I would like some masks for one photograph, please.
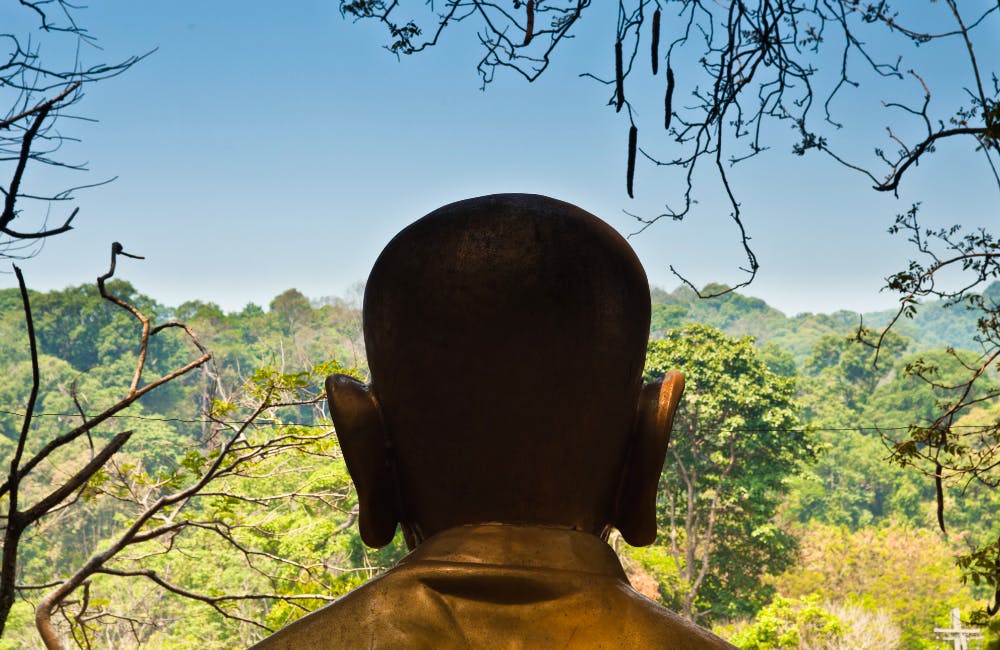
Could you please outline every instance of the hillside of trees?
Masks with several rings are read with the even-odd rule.
[[[679,368],[689,379],[661,482],[659,536],[655,545],[636,550],[611,537],[636,588],[714,630],[743,648],[936,648],[933,627],[947,627],[952,607],[969,616],[991,593],[963,579],[955,554],[1000,536],[1000,495],[977,484],[947,486],[949,535],[936,532],[934,479],[886,460],[893,442],[904,439],[909,425],[932,418],[943,393],[912,374],[917,357],[946,379],[975,348],[976,312],[925,305],[915,319],[901,322],[883,343],[877,366],[870,340],[856,330],[885,326],[892,312],[784,315],[761,300],[733,292],[707,301],[684,288],[654,291],[647,379]],[[167,307],[120,280],[108,287],[148,315],[185,322],[213,354],[213,362],[158,389],[93,431],[90,450],[125,430],[133,432],[124,447],[69,501],[28,530],[22,542],[18,595],[0,642],[0,649],[42,647],[34,625],[34,606],[49,590],[110,544],[145,506],[193,481],[227,449],[227,430],[245,454],[240,464],[192,497],[157,512],[148,525],[167,527],[165,535],[140,537],[60,604],[56,624],[64,638],[83,647],[227,648],[244,646],[351,589],[390,565],[406,551],[400,537],[379,552],[364,548],[357,532],[355,498],[321,399],[323,377],[333,371],[366,375],[358,297],[310,299],[293,289],[274,298],[270,304],[227,313],[209,301]],[[136,321],[87,285],[31,295],[41,380],[29,444],[40,446],[62,429],[114,402],[129,385],[136,356]],[[32,373],[18,290],[1,290],[0,300],[0,455],[13,457]],[[23,493],[40,495],[88,460],[67,449],[50,455]],[[148,353],[149,374],[184,365],[191,354],[181,335],[153,338]],[[958,425],[973,427],[997,421],[1000,405],[985,402]],[[1000,296],[1000,283],[985,293],[990,301]],[[981,646],[1000,635],[994,623]],[[700,486],[692,492],[679,477]]]

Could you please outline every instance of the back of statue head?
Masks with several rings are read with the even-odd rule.
[[[538,195],[506,194],[471,199],[444,206],[405,228],[388,244],[376,262],[367,283],[364,304],[364,333],[372,384],[368,397],[379,416],[356,416],[345,377],[328,382],[333,415],[352,475],[374,471],[379,477],[361,479],[358,493],[376,491],[382,521],[361,521],[366,543],[386,543],[386,529],[401,521],[411,546],[426,536],[457,525],[488,522],[569,527],[599,534],[614,521],[623,486],[623,470],[633,449],[650,310],[647,276],[627,242],[605,222],[573,205]],[[377,449],[353,453],[349,430],[359,426],[380,429],[368,445],[384,444],[384,460],[370,459]]]

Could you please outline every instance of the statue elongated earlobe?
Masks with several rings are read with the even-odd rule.
[[[684,376],[680,373],[672,370],[659,382],[644,385],[640,394],[632,444],[626,463],[614,523],[628,543],[634,546],[644,546],[654,542],[656,535],[656,499],[659,481],[669,441],[674,415],[684,389]]]
[[[336,432],[349,474],[353,480],[358,497],[359,511],[359,528],[362,540],[368,546],[378,548],[392,542],[399,519],[396,506],[394,479],[390,469],[386,438],[379,405],[369,386],[347,375],[337,374],[326,378],[326,392]]]

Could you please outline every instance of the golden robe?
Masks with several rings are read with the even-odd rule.
[[[254,650],[291,650],[377,648],[652,648],[696,650],[735,647],[637,593],[630,585],[613,550],[596,536],[582,532],[544,527],[489,524],[458,527],[433,535],[400,562],[398,566],[325,607],[293,623],[254,646]]]

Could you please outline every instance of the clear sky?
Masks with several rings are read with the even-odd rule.
[[[31,287],[42,290],[89,282],[105,270],[112,240],[148,259],[124,264],[118,275],[167,305],[200,298],[233,310],[252,302],[266,306],[275,295],[293,286],[312,298],[343,294],[365,277],[382,247],[402,227],[438,206],[462,198],[496,192],[539,192],[578,204],[628,234],[637,226],[624,210],[650,215],[677,199],[677,174],[639,166],[634,201],[625,196],[624,180],[627,120],[606,105],[610,89],[578,74],[589,71],[608,76],[613,65],[613,2],[598,2],[555,55],[552,67],[533,85],[512,74],[502,74],[482,92],[475,68],[480,48],[474,31],[459,24],[436,49],[398,61],[381,47],[387,40],[382,26],[342,20],[334,0],[305,0],[295,3],[171,0],[102,0],[77,14],[104,50],[82,49],[84,62],[113,61],[158,47],[157,51],[122,77],[91,86],[77,112],[99,121],[63,126],[83,143],[66,149],[67,158],[88,162],[92,172],[70,182],[90,182],[117,175],[115,183],[80,193],[75,231],[48,241],[39,256],[22,264]],[[890,307],[894,297],[879,291],[885,276],[905,266],[911,247],[885,233],[895,214],[922,200],[928,223],[996,227],[1000,196],[982,157],[966,142],[945,145],[905,179],[899,199],[873,192],[867,180],[819,155],[791,156],[791,131],[774,130],[774,148],[731,172],[761,269],[749,292],[787,313]],[[672,264],[698,284],[740,281],[744,260],[718,186],[706,176],[696,209],[685,222],[663,222],[631,239],[653,284],[670,289],[678,284],[667,268]],[[837,104],[846,127],[832,136],[850,153],[868,161],[875,146],[890,148],[883,128],[897,116],[881,107],[887,88],[866,78]],[[968,69],[957,48],[924,60],[938,82],[934,102],[956,104]],[[993,19],[981,33],[982,61],[1000,61],[1000,21]],[[66,180],[48,171],[28,168],[37,189]],[[913,79],[888,88],[912,99]],[[685,70],[678,70],[678,94],[690,91]],[[658,152],[670,158],[670,142],[660,139]],[[12,275],[3,273],[0,286],[13,286]],[[649,84],[650,96],[660,97],[661,86]]]

